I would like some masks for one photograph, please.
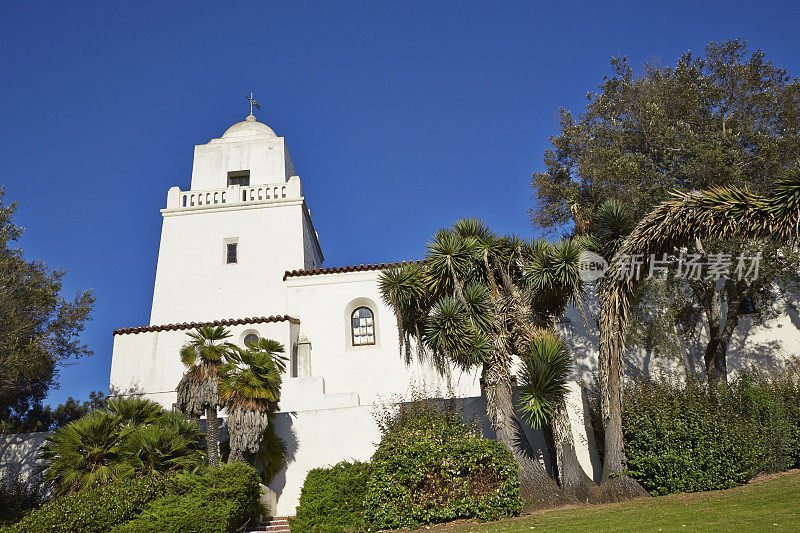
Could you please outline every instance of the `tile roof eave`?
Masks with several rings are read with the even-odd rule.
[[[369,271],[380,270],[401,266],[408,264],[419,264],[423,261],[417,260],[415,261],[400,261],[387,263],[371,264],[365,264],[346,266],[315,269],[302,269],[289,271],[285,271],[283,278],[285,280],[290,277],[296,277],[320,275],[331,274]]]
[[[300,324],[300,319],[286,315],[280,316],[247,317],[236,319],[224,319],[206,322],[195,322],[160,325],[152,325],[132,327],[115,329],[112,335],[134,334],[146,332],[153,332],[179,330],[193,329],[204,326],[227,326],[276,322],[287,321],[294,324]]]

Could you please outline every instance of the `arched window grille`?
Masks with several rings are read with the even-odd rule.
[[[258,335],[254,334],[255,333],[250,333],[245,336],[244,341],[245,346],[249,348],[253,348],[258,342],[259,338]]]
[[[353,346],[371,345],[375,345],[375,329],[373,312],[367,307],[362,306],[354,310],[351,316],[351,324],[352,340]]]

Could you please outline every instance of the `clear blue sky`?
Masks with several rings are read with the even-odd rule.
[[[242,92],[253,90],[263,105],[258,117],[286,139],[326,255],[326,266],[419,258],[429,235],[462,216],[482,216],[496,231],[531,235],[526,211],[530,203],[529,175],[540,168],[549,136],[557,132],[557,108],[582,109],[587,91],[599,84],[613,54],[627,54],[636,66],[654,58],[670,64],[686,49],[701,51],[708,41],[740,36],[766,51],[770,59],[800,76],[800,8],[788,3],[612,2],[162,2],[3,2],[0,6],[0,167],[7,200],[21,201],[17,222],[27,228],[22,243],[26,255],[69,270],[64,290],[94,289],[98,305],[83,337],[96,354],[62,371],[62,386],[48,398],[57,404],[69,395],[85,399],[91,389],[107,390],[114,328],[148,323],[163,207],[169,186],[188,188],[194,144],[205,143],[248,114]]]

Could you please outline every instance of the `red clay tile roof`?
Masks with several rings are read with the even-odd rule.
[[[294,277],[318,275],[329,274],[381,270],[387,268],[400,266],[412,263],[420,263],[423,261],[397,261],[399,262],[374,264],[346,266],[305,270],[305,269],[286,271],[283,277],[284,281],[289,277]]]
[[[296,324],[300,323],[299,319],[286,315],[281,316],[257,317],[250,317],[235,319],[225,319],[208,322],[195,322],[175,324],[141,326],[116,329],[113,331],[113,335],[133,334],[144,332],[152,332],[176,330],[194,329],[203,326],[227,326],[287,321]]]

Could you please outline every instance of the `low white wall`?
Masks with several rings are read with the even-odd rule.
[[[344,460],[369,461],[380,439],[380,434],[374,417],[376,405],[362,405],[352,407],[278,413],[275,419],[276,434],[288,445],[287,465],[268,486],[278,494],[277,512],[279,516],[294,515],[307,473],[314,468],[333,465]],[[599,482],[602,472],[586,408],[585,396],[577,385],[571,385],[568,400],[569,413],[579,461],[588,475]],[[466,420],[476,420],[486,438],[495,438],[495,434],[486,418],[486,405],[484,396],[459,399]],[[542,432],[526,428],[525,433],[539,459],[548,469],[550,465]]]
[[[23,480],[27,479],[36,473],[36,469],[44,463],[38,459],[39,449],[45,442],[45,438],[51,432],[38,432],[36,433],[25,433],[9,435],[0,435],[0,470],[3,474],[18,473]]]

